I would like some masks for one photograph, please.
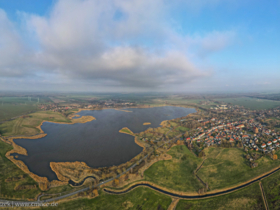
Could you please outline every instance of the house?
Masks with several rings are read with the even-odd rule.
[[[249,138],[249,136],[247,135],[243,135],[242,138],[244,139],[245,138]]]
[[[229,141],[229,142],[233,143],[234,141],[235,140],[231,138]]]
[[[241,124],[235,127],[238,129],[240,129],[245,127],[244,124]]]
[[[267,145],[271,145],[272,143],[270,140],[267,144]]]
[[[274,144],[277,143],[277,139],[274,139],[273,142]]]
[[[262,144],[261,147],[264,148],[266,147],[266,144]]]

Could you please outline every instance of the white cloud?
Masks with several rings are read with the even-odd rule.
[[[26,46],[23,40],[16,31],[13,25],[8,19],[4,11],[0,10],[0,38],[1,42],[0,57],[0,77],[28,77],[27,81],[44,77],[50,79],[48,83],[52,84],[56,78],[62,82],[70,82],[80,84],[82,80],[88,85],[100,85],[139,88],[165,88],[177,84],[186,83],[212,75],[207,69],[200,69],[189,59],[187,49],[193,49],[199,55],[203,56],[222,49],[228,45],[234,37],[234,32],[221,32],[215,31],[204,36],[184,37],[174,31],[170,22],[166,19],[168,11],[168,6],[164,0],[125,0],[121,1],[115,0],[59,0],[47,16],[40,16],[33,14],[21,13],[21,17],[24,18],[24,25],[28,27],[29,34],[39,47]],[[181,48],[184,44],[187,48]]]

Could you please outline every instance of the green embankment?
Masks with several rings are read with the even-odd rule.
[[[254,184],[249,186],[241,190],[225,195],[217,197],[209,198],[210,199],[192,200],[194,201],[188,200],[180,200],[178,204],[177,205],[176,210],[186,210],[184,209],[193,210],[229,210],[227,209],[236,210],[260,210],[265,209],[264,206],[259,185],[260,184],[256,183]]]
[[[207,158],[201,168],[198,172],[198,176],[205,182],[209,184],[210,190],[221,189],[233,186],[250,180],[280,165],[280,160],[273,161],[270,157],[262,157],[256,161],[258,163],[258,167],[252,169],[249,165],[248,161],[242,156],[245,154],[241,149],[235,148],[216,148],[212,147],[204,150]]]
[[[274,174],[263,180],[262,182],[266,196],[269,207],[269,209],[280,209],[280,172],[278,172]]]
[[[126,210],[133,209],[167,209],[171,202],[171,197],[167,196],[154,191],[148,188],[139,187],[126,194],[117,195],[113,195],[105,193],[101,190],[99,191],[100,195],[98,197],[91,199],[83,198],[63,203],[59,203],[57,207],[41,208],[46,210],[50,209],[65,210],[72,209],[95,210],[119,210],[128,209]]]
[[[195,192],[204,187],[198,180],[193,173],[198,166],[203,160],[195,156],[186,146],[182,145],[183,146],[178,146],[172,147],[168,153],[172,156],[172,160],[166,160],[157,162],[147,169],[144,174],[145,176],[145,180],[150,181],[154,183],[167,188],[179,191],[190,192]]]

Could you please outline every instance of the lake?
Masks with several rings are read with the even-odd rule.
[[[48,136],[38,139],[15,139],[14,142],[27,150],[29,156],[19,155],[17,159],[22,160],[28,167],[30,171],[42,177],[46,177],[50,180],[57,180],[56,174],[50,169],[50,162],[70,162],[79,161],[84,162],[89,166],[95,168],[122,164],[128,161],[140,153],[143,148],[137,145],[134,141],[134,137],[130,135],[119,133],[120,128],[127,127],[136,134],[150,127],[154,128],[159,127],[161,122],[165,120],[169,120],[182,117],[195,112],[196,110],[191,108],[187,108],[170,106],[163,107],[143,108],[137,108],[125,109],[132,112],[126,112],[114,109],[94,110],[82,111],[76,114],[83,116],[92,116],[97,119],[83,124],[82,123],[72,124],[60,124],[48,122],[44,122],[41,128]],[[150,125],[143,125],[144,122],[150,122]]]

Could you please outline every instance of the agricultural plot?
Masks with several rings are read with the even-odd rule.
[[[29,114],[27,113],[33,112],[37,110],[38,110],[37,106],[33,105],[12,105],[14,104],[6,105],[1,105],[0,103],[0,122],[3,121],[8,120],[14,117],[20,116],[24,114]]]
[[[20,97],[0,97],[0,122],[3,121],[11,119],[11,118],[15,117],[32,112],[36,111],[39,109],[37,107],[39,103],[48,103],[52,101],[47,97]]]
[[[17,118],[17,119],[0,124],[0,130],[1,134],[5,136],[26,135],[34,135],[38,133],[39,133],[39,129],[37,128],[43,120],[57,122],[71,122],[71,121],[58,112],[46,111],[41,111],[27,115],[30,117],[22,118]]]
[[[270,109],[275,108],[280,106],[280,101],[276,101],[270,100],[261,99],[245,97],[241,97],[239,98],[230,98],[220,99],[216,99],[214,100],[221,101],[222,101],[226,103],[230,103],[234,105],[238,105],[246,107],[245,108],[258,110],[263,109]]]

